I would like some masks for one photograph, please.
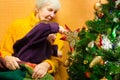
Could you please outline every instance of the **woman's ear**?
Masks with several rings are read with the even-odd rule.
[[[39,8],[35,7],[35,13],[38,13],[38,9]]]
[[[35,13],[38,13],[39,10],[38,7],[35,7]]]

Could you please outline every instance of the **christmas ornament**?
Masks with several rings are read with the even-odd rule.
[[[113,21],[117,23],[118,21],[119,23],[119,18],[115,17],[114,16]]]
[[[100,63],[102,65],[104,65],[104,60],[101,60]]]
[[[111,37],[112,37],[112,40],[114,40],[116,36],[116,31],[119,26],[120,25],[116,25],[113,29]]]
[[[116,0],[118,1],[115,1],[115,8],[120,9],[120,0]]]
[[[107,36],[99,34],[95,42],[95,43],[98,47],[99,48],[103,48],[101,49],[107,50],[112,49],[112,45],[111,41],[107,38]]]
[[[93,59],[89,65],[90,69],[91,68],[95,65],[99,63],[103,60],[102,57],[103,56],[97,56],[94,58]]]
[[[88,63],[88,60],[84,60],[83,63],[86,64]]]
[[[63,64],[64,67],[67,67],[71,65],[73,60],[74,59],[70,56],[68,59],[67,58]]]
[[[102,44],[101,48],[105,50],[113,49],[112,48],[112,43],[111,42],[106,35],[102,35]]]
[[[104,15],[104,13],[100,12],[97,13],[98,18],[102,18]]]
[[[98,12],[102,10],[102,7],[101,0],[99,0],[96,4],[95,2],[94,9]]]
[[[88,47],[92,48],[93,46],[94,48],[94,41],[91,41],[88,45]]]
[[[95,42],[95,43],[99,49],[102,45],[102,37],[100,33],[97,37],[96,41]]]
[[[70,51],[73,52],[74,51],[74,47],[76,42],[78,39],[79,27],[77,30],[73,31],[71,31],[69,27],[66,25],[65,26],[68,32],[64,34],[66,35],[59,39],[66,41],[68,41],[70,46]]]
[[[99,79],[102,80],[109,80],[105,77],[101,78],[103,79]]]
[[[71,61],[72,60],[69,59],[65,60],[65,62],[63,64],[64,67],[68,67],[70,65]]]
[[[88,78],[90,78],[90,72],[85,72],[85,76]]]

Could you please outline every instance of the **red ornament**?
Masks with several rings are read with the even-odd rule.
[[[90,78],[90,72],[85,72],[85,76],[88,78]]]
[[[102,65],[104,65],[104,60],[101,60],[100,63]]]
[[[95,42],[95,43],[98,47],[99,49],[102,45],[102,36],[103,35],[99,34]]]
[[[101,12],[100,12],[97,14],[99,18],[101,18],[105,15]]]

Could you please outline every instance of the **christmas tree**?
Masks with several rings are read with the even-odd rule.
[[[106,0],[109,2],[107,3],[101,4],[103,3],[99,0],[94,6],[95,12],[95,18],[92,20],[90,20],[86,21],[87,29],[83,29],[77,34],[74,34],[74,36],[78,35],[76,36],[79,37],[74,40],[75,39],[71,39],[72,40],[68,42],[71,44],[72,44],[72,48],[73,48],[71,52],[69,52],[69,58],[65,61],[64,65],[67,66],[68,66],[68,70],[69,80],[120,80],[120,0]],[[67,38],[72,37],[71,35],[67,35]],[[69,40],[71,40],[70,39],[66,39]],[[75,31],[73,32],[75,33]],[[71,31],[70,32],[71,34]],[[70,46],[71,48],[71,45]]]

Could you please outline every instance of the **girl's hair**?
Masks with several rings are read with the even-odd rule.
[[[58,10],[59,10],[60,6],[60,4],[59,0],[36,0],[36,6],[37,8],[41,8],[49,4],[52,4],[55,9]]]

